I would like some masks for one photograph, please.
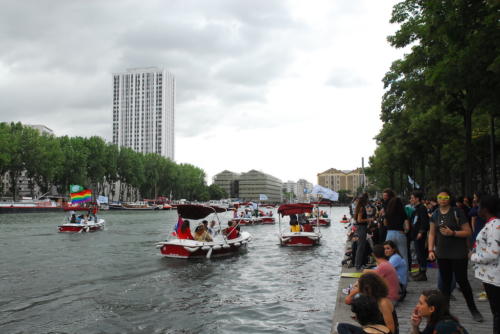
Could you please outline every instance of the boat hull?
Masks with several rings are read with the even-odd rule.
[[[79,224],[71,224],[71,223],[59,225],[58,230],[60,231],[58,232],[74,233],[89,232],[93,232],[98,231],[104,229],[104,223],[105,225],[104,219],[99,219],[99,222],[95,224],[87,224],[83,223]]]
[[[234,224],[237,224],[246,226],[253,225],[258,225],[263,223],[261,218],[238,218],[237,219],[233,219],[229,220]]]
[[[179,239],[174,239],[170,241],[158,243],[157,246],[163,256],[173,258],[182,258],[186,259],[191,258],[200,258],[223,257],[234,255],[246,251],[248,243],[251,239],[251,235],[247,232],[242,232],[242,235],[238,238],[225,241],[205,242],[201,242],[193,240]]]
[[[320,244],[321,234],[314,232],[293,232],[289,233],[284,233],[279,236],[281,246],[304,247],[314,246]]]
[[[275,224],[275,218],[273,217],[262,217],[261,220],[262,224]]]

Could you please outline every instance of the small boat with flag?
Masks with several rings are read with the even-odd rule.
[[[281,205],[278,209],[279,217],[285,216],[289,216],[290,222],[290,228],[286,227],[282,229],[281,218],[279,218],[279,240],[281,246],[312,246],[319,245],[322,236],[318,225],[314,226],[308,221],[300,228],[296,216],[312,212],[314,205],[307,203],[296,203],[294,204],[287,204]]]
[[[92,194],[91,190],[82,187],[78,185],[71,185],[70,190],[71,206],[76,209],[69,211],[69,217],[67,217],[65,223],[58,226],[59,232],[81,233],[84,232],[95,232],[104,229],[105,224],[105,220],[97,216],[98,210],[98,205],[94,202],[87,207],[83,205],[92,201]],[[86,214],[77,215],[74,211],[87,211]]]
[[[175,228],[174,237],[166,241],[158,242],[156,246],[164,256],[174,258],[201,258],[222,257],[234,255],[247,250],[247,246],[253,237],[247,232],[239,232],[239,224],[228,223],[228,228],[221,230],[220,220],[218,231],[212,230],[212,232],[208,237],[195,239],[198,235],[202,235],[208,233],[203,224],[199,224],[195,232],[195,238],[191,233],[189,219],[194,220],[200,220],[205,218],[212,214],[218,219],[217,213],[225,212],[226,210],[222,208],[211,206],[188,204],[177,205],[177,209],[179,216],[179,220]]]

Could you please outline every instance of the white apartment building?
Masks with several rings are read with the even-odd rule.
[[[147,153],[155,153],[174,160],[174,128],[175,106],[175,79],[173,75],[162,68],[154,67],[127,69],[126,73],[113,73],[113,143],[121,147],[128,147],[138,152]]]

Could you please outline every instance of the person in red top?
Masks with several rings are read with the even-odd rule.
[[[367,273],[371,272],[377,274],[382,277],[385,281],[388,287],[389,292],[388,297],[392,302],[397,302],[399,298],[400,285],[398,275],[395,268],[393,266],[385,257],[384,246],[379,244],[373,247],[373,254],[375,258],[377,265],[376,269],[366,269],[362,272]]]
[[[180,228],[177,232],[177,237],[180,239],[185,239],[194,240],[193,236],[190,230],[190,224],[188,220],[184,220]]]
[[[238,238],[239,234],[239,232],[237,228],[237,225],[233,226],[233,222],[231,221],[228,222],[228,226],[224,231],[224,233],[227,237],[227,239],[234,239]]]

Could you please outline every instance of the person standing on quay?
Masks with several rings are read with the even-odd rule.
[[[439,269],[439,273],[442,279],[442,292],[449,300],[451,293],[451,288],[453,273],[460,287],[469,309],[475,321],[480,322],[485,321],[475,304],[471,287],[467,277],[468,261],[468,249],[467,240],[471,235],[471,228],[462,210],[451,207],[451,193],[447,190],[441,190],[437,196],[439,207],[432,216],[430,221],[429,238],[428,242],[429,260],[433,261],[437,259]]]
[[[356,232],[358,236],[358,244],[356,252],[355,260],[355,264],[356,270],[361,271],[362,267],[365,257],[365,251],[367,240],[367,226],[370,221],[374,220],[367,218],[366,207],[368,203],[368,195],[369,194],[365,193],[358,199],[354,214],[356,227]]]
[[[427,269],[427,255],[426,243],[429,226],[429,218],[426,207],[422,204],[423,193],[419,191],[414,191],[410,198],[410,202],[415,208],[410,220],[411,225],[411,238],[413,241],[419,266],[419,273],[412,278],[416,281],[427,281],[426,271]]]
[[[386,240],[392,240],[396,245],[402,256],[408,264],[407,239],[405,233],[409,228],[405,228],[405,224],[407,216],[402,202],[399,197],[394,197],[388,202],[386,210],[384,224],[387,229],[387,233]]]
[[[470,259],[475,265],[475,277],[482,281],[488,298],[493,316],[493,333],[500,333],[500,220],[496,216],[500,210],[500,203],[497,197],[490,196],[483,196],[480,201],[480,215],[487,221],[484,227],[477,236],[475,247]]]

